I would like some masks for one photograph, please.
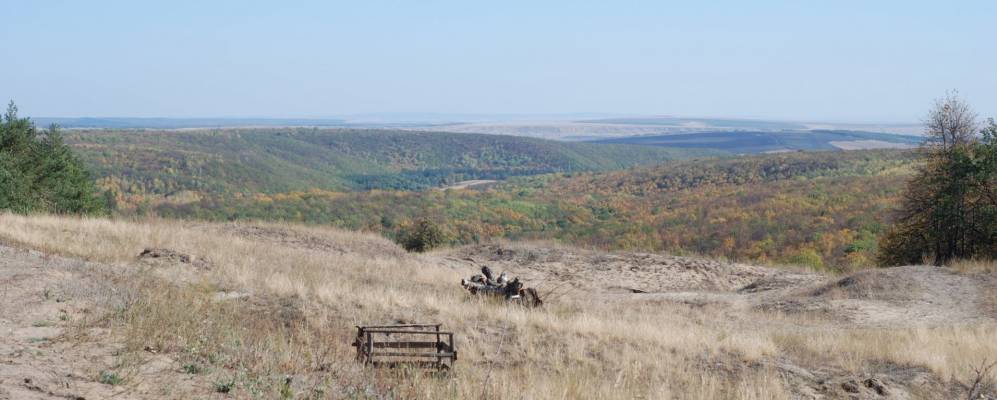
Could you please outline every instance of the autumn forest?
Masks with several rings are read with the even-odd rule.
[[[550,239],[597,249],[649,251],[704,255],[746,262],[802,265],[818,269],[843,270],[871,264],[881,234],[900,193],[918,161],[915,150],[802,152],[736,157],[711,151],[625,145],[559,142],[506,136],[366,130],[310,129],[185,131],[73,131],[66,139],[94,171],[116,213],[228,221],[252,219],[293,221],[371,231],[397,239],[422,219],[438,225],[446,244],[464,244],[498,239]],[[441,190],[443,186],[467,179],[498,180],[483,188]]]

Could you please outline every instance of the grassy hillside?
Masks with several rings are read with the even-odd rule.
[[[474,243],[497,237],[520,239],[554,239],[599,249],[624,249],[699,254],[756,262],[801,264],[817,268],[857,268],[869,265],[879,236],[916,159],[914,153],[903,151],[859,151],[855,152],[798,153],[726,159],[685,161],[604,173],[553,174],[512,179],[486,190],[336,192],[317,190],[247,196],[214,195],[183,204],[161,204],[152,210],[163,216],[220,220],[255,219],[288,220],[378,232],[394,238],[416,218],[427,217],[441,225],[452,243]]]
[[[556,172],[617,169],[709,152],[617,145],[569,143],[505,136],[381,130],[319,129],[232,129],[208,131],[74,131],[65,138],[102,180],[102,184],[120,194],[163,196],[185,192],[206,193],[274,193],[317,188],[327,190],[401,189],[422,189],[467,179],[493,179],[521,175]]]
[[[516,244],[413,255],[376,236],[330,229],[275,225],[211,224],[149,219],[141,222],[0,214],[0,276],[10,281],[0,307],[7,332],[2,343],[14,350],[0,367],[0,392],[13,398],[249,398],[272,399],[341,398],[468,399],[744,399],[865,398],[967,398],[975,375],[971,369],[997,357],[993,274],[920,267],[882,269],[840,278],[693,259],[630,253],[607,254],[570,248]],[[451,374],[429,374],[403,369],[365,368],[354,361],[354,325],[399,323],[436,322],[455,332],[459,357]],[[561,288],[542,308],[529,309],[471,297],[456,284],[486,262],[543,289]],[[145,248],[165,249],[174,257],[138,258]],[[672,289],[636,294],[625,289],[634,284]]]

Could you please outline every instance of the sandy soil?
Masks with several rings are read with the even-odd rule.
[[[38,399],[183,398],[210,392],[208,384],[196,376],[182,373],[180,364],[168,357],[149,352],[139,359],[128,361],[136,364],[134,375],[123,377],[133,384],[127,389],[101,382],[101,373],[109,370],[122,361],[116,356],[122,347],[120,339],[112,331],[82,322],[102,312],[94,307],[123,301],[122,293],[116,293],[113,284],[119,267],[88,263],[0,245],[0,400]]]
[[[828,143],[833,146],[843,150],[858,150],[881,149],[905,149],[914,148],[918,146],[901,143],[896,143],[878,140],[855,140],[853,141],[832,141]]]
[[[808,272],[771,268],[688,257],[641,253],[607,253],[544,245],[508,244],[491,244],[458,248],[441,255],[440,263],[477,269],[486,265],[496,271],[507,271],[544,291],[573,291],[613,301],[669,301],[697,305],[715,305],[743,311],[751,309],[794,314],[817,314],[856,326],[881,327],[935,326],[957,323],[968,324],[995,320],[997,312],[989,294],[994,288],[993,279],[987,275],[963,275],[945,268],[913,266],[868,270],[839,278]]]
[[[485,180],[467,180],[455,183],[455,184],[447,186],[441,188],[441,190],[456,189],[482,188],[489,185],[493,184],[497,182],[496,180]]]
[[[764,278],[789,280],[803,282],[816,282],[822,279],[819,275],[740,264],[735,264],[705,259],[646,253],[611,253],[583,250],[555,245],[491,244],[465,247],[448,252],[440,261],[454,265],[470,265],[476,269],[486,265],[497,271],[505,271],[541,286],[569,284],[573,289],[605,295],[633,293],[648,294],[694,290],[701,291],[733,291]]]

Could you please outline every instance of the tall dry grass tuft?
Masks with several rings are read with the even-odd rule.
[[[527,309],[468,298],[456,282],[475,271],[438,264],[440,254],[410,255],[378,235],[278,224],[231,225],[162,220],[132,221],[106,219],[0,214],[0,240],[47,252],[104,263],[125,277],[115,284],[129,299],[104,320],[94,320],[120,337],[129,353],[153,350],[208,369],[216,380],[233,380],[238,394],[273,399],[285,394],[343,397],[536,399],[727,398],[762,399],[793,398],[795,389],[780,366],[786,364],[861,375],[885,364],[930,370],[943,381],[965,375],[968,361],[997,358],[997,329],[990,325],[868,329],[855,329],[833,322],[753,311],[722,309],[666,302],[622,303],[572,292],[540,309]],[[406,370],[368,370],[355,364],[350,344],[354,325],[398,322],[440,322],[456,332],[461,357],[454,372],[441,376]],[[181,263],[152,264],[137,260],[138,253],[149,247],[166,248],[208,260],[205,270]]]
[[[951,262],[946,266],[962,273],[987,273],[992,274],[997,273],[997,261],[993,260],[971,259],[960,259]]]

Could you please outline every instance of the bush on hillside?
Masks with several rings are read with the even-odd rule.
[[[422,218],[404,229],[399,238],[399,244],[408,251],[423,252],[430,250],[441,245],[446,241],[444,232],[438,225],[426,218]]]

